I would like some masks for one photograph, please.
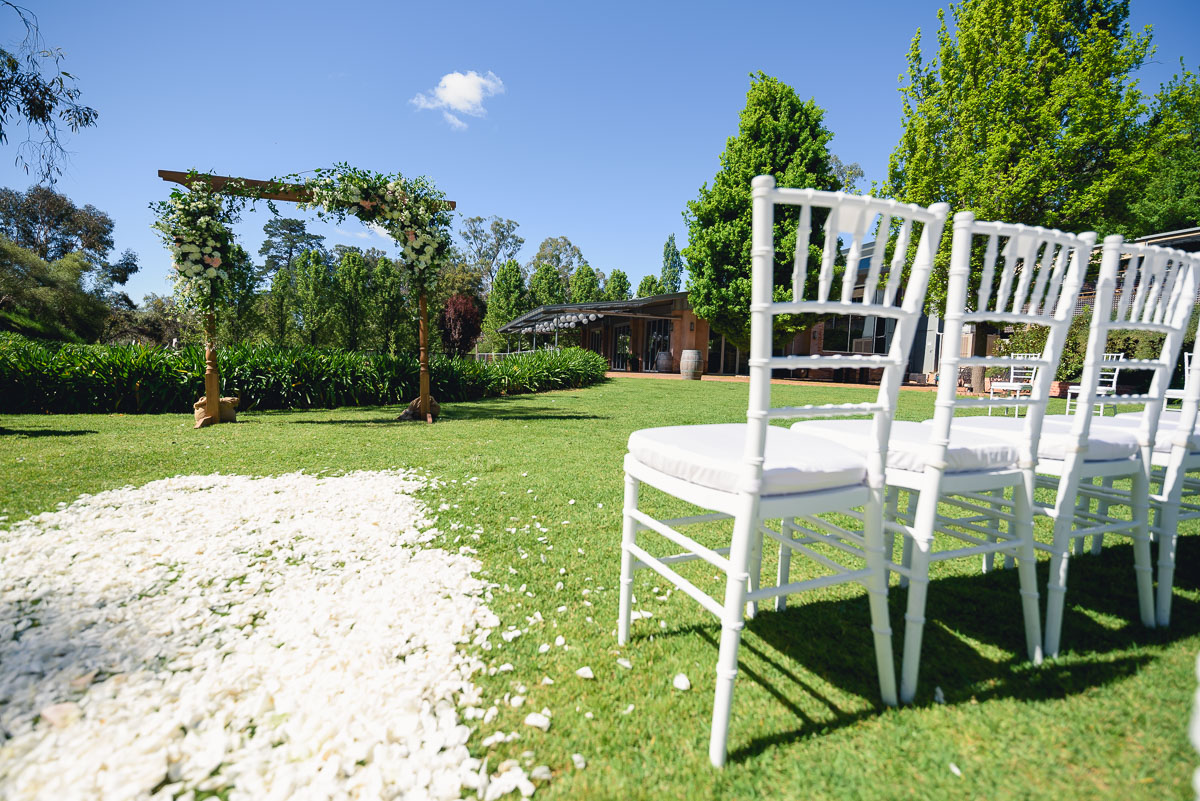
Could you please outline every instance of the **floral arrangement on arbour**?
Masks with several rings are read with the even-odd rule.
[[[187,177],[187,188],[173,188],[168,199],[150,204],[157,218],[153,225],[172,254],[176,277],[183,290],[183,295],[207,311],[212,311],[221,282],[229,278],[223,266],[228,263],[235,243],[231,227],[240,218],[240,211],[247,199],[240,187],[227,185],[221,192],[215,191],[207,175],[191,171]]]
[[[436,278],[438,266],[449,253],[452,216],[444,194],[426,177],[406,178],[400,174],[388,175],[352,167],[344,162],[329,169],[319,169],[303,184],[311,194],[311,201],[300,202],[300,208],[315,208],[319,217],[330,216],[340,222],[351,214],[370,227],[380,228],[402,247],[402,267],[410,273],[418,290],[430,290]],[[295,180],[301,176],[288,176],[284,181]]]

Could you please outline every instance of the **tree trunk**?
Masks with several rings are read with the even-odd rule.
[[[427,423],[433,422],[430,410],[430,382],[428,362],[428,316],[426,292],[422,290],[419,295],[419,353],[420,375],[419,383],[420,389],[420,413]]]

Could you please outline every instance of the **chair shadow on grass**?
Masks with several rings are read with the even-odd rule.
[[[1099,556],[1085,555],[1071,559],[1061,657],[1034,668],[1027,660],[1016,569],[934,579],[929,588],[917,707],[931,704],[939,687],[948,704],[984,702],[995,699],[1030,701],[1062,699],[1130,678],[1156,657],[1146,649],[1200,634],[1200,603],[1185,596],[1200,587],[1200,536],[1180,538],[1171,627],[1164,629],[1145,629],[1139,621],[1131,545],[1108,543]],[[842,600],[809,600],[802,596],[789,597],[789,609],[776,613],[768,601],[755,619],[746,621],[739,661],[739,682],[751,681],[796,715],[799,725],[790,730],[757,737],[730,748],[729,760],[740,763],[775,747],[832,731],[877,715],[881,709],[866,595]],[[889,594],[897,679],[902,655],[906,590],[893,586]],[[710,644],[715,671],[720,631],[711,623],[653,632],[660,637],[699,636]],[[868,701],[874,708],[848,711],[815,688],[821,682]],[[816,721],[798,702],[812,701],[833,713]],[[1039,562],[1039,588],[1044,615],[1048,562]]]
[[[37,428],[27,429],[11,429],[0,425],[0,436],[12,436],[29,438],[46,437],[63,437],[80,436],[99,433],[98,431],[89,429],[59,430],[60,429],[41,429]]]

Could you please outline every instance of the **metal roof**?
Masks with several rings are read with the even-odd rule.
[[[540,333],[574,327],[582,323],[593,322],[606,316],[627,318],[668,319],[668,315],[647,313],[646,308],[666,303],[674,304],[675,300],[686,299],[686,291],[629,300],[599,301],[589,303],[548,305],[539,307],[520,316],[498,329],[498,333]]]

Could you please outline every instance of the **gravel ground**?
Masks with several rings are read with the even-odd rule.
[[[422,546],[437,535],[424,506],[412,496],[427,480],[398,470],[322,477],[298,473],[275,477],[183,476],[89,496],[0,531],[0,799],[189,799],[208,790],[237,799],[457,798],[480,784],[481,765],[469,753],[458,707],[475,712],[481,699],[470,678],[483,664],[473,655],[499,621],[484,605],[485,584],[467,547],[458,554]],[[532,784],[511,770],[482,790],[488,799],[515,788],[532,793]]]

